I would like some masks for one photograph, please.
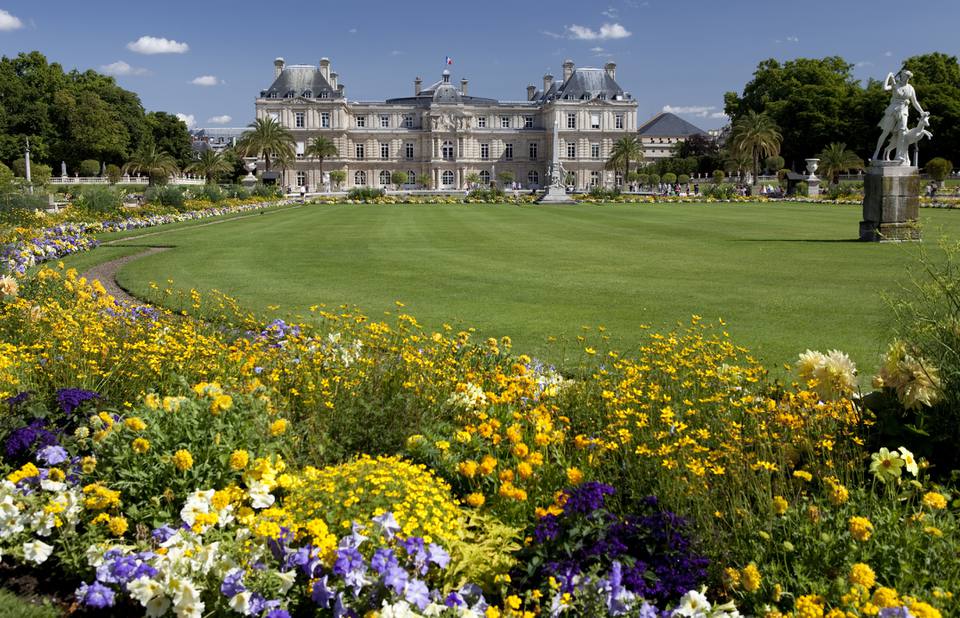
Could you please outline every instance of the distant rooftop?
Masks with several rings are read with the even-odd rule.
[[[667,112],[663,112],[656,115],[650,120],[638,128],[638,132],[641,136],[650,137],[687,137],[700,134],[706,135],[706,132],[689,122],[672,113]]]

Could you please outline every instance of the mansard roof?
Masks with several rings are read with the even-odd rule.
[[[422,90],[413,97],[404,97],[387,99],[385,103],[402,104],[411,104],[423,107],[429,107],[435,104],[453,104],[464,103],[472,105],[495,105],[499,103],[496,99],[477,97],[465,95],[450,82],[450,72],[445,69],[440,80]]]
[[[560,99],[592,99],[599,98],[614,100],[618,97],[623,97],[624,92],[614,79],[603,69],[591,68],[576,68],[573,73],[556,91],[554,97]]]
[[[706,132],[689,122],[672,113],[666,112],[662,112],[654,117],[638,128],[638,132],[641,136],[652,137],[686,137],[699,134],[706,134]]]
[[[310,65],[291,65],[284,68],[268,89],[261,92],[261,96],[267,98],[286,98],[295,97],[322,98],[321,93],[326,92],[325,98],[337,98],[338,93],[323,76],[321,72],[317,67]]]

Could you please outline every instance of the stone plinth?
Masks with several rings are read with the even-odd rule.
[[[820,195],[820,179],[815,177],[809,178],[806,181],[808,185],[808,191],[807,195],[811,197],[816,197]]]
[[[575,204],[576,202],[566,192],[564,188],[553,186],[549,186],[545,192],[537,201],[538,203],[561,204]]]
[[[920,180],[917,167],[904,165],[895,161],[872,161],[865,174],[864,183],[863,220],[860,224],[860,240],[878,242],[916,241],[920,239],[920,231],[917,225],[919,206]]]

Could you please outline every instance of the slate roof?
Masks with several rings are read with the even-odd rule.
[[[672,113],[666,112],[662,112],[654,117],[638,128],[638,132],[641,136],[654,137],[687,137],[693,135],[701,134],[706,135],[706,132],[687,121]]]
[[[610,77],[604,69],[590,68],[577,68],[566,82],[559,87],[556,92],[556,97],[562,99],[593,99],[598,97],[613,100],[618,96],[623,96],[624,92],[614,79]]]
[[[317,67],[310,65],[291,65],[284,68],[268,89],[261,92],[261,97],[270,98],[285,98],[297,96],[305,96],[309,98],[320,98],[322,92],[327,92],[326,98],[336,98],[338,93],[322,75]]]
[[[497,105],[499,101],[495,99],[469,96],[465,95],[450,82],[450,71],[444,70],[442,79],[422,90],[419,94],[411,97],[403,97],[387,99],[385,103],[404,104],[413,104],[425,107],[429,107],[434,104],[451,104],[464,103],[474,105]]]

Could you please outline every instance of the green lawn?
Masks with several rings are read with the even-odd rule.
[[[605,326],[612,345],[627,350],[641,339],[643,323],[662,330],[697,313],[707,319],[723,318],[731,335],[770,366],[793,361],[805,348],[839,348],[851,354],[865,372],[872,371],[888,336],[887,310],[880,293],[895,291],[914,266],[918,244],[865,244],[857,242],[859,207],[792,204],[583,205],[572,207],[462,205],[385,206],[317,205],[203,227],[187,227],[125,244],[176,246],[173,250],[129,263],[119,275],[121,286],[146,296],[149,282],[172,278],[179,288],[221,289],[256,311],[280,304],[280,313],[305,313],[310,304],[356,304],[374,318],[392,310],[397,299],[428,328],[474,326],[484,336],[511,335],[518,350],[561,364],[569,363],[583,348],[575,339],[583,327]],[[938,236],[960,237],[960,211],[921,210],[929,250]],[[561,342],[548,344],[548,336],[557,336]]]

